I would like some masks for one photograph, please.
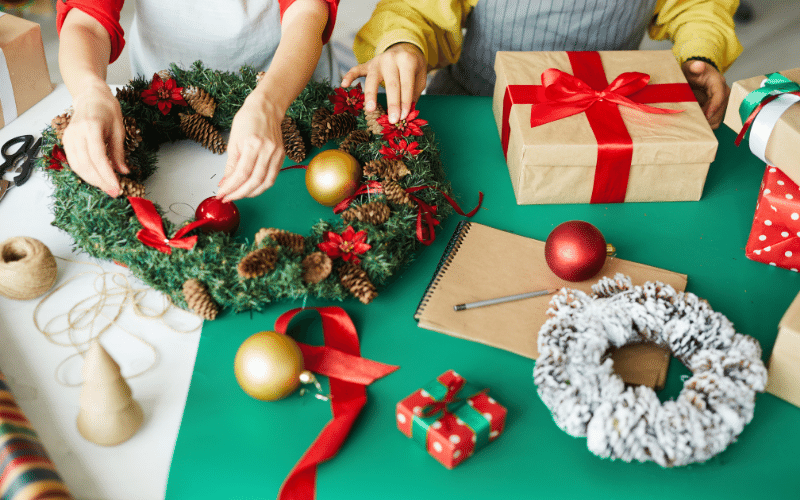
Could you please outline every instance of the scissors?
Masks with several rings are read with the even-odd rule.
[[[33,159],[38,155],[41,145],[42,139],[40,138],[34,142],[33,135],[22,135],[9,140],[0,149],[4,161],[0,166],[0,201],[8,191],[13,187],[22,185],[29,179],[33,169]],[[8,172],[18,173],[12,180],[7,180],[2,177]],[[10,152],[18,145],[20,145],[14,152]]]

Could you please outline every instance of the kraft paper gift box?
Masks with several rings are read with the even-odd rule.
[[[603,52],[498,52],[495,61],[497,79],[493,100],[493,109],[516,198],[518,204],[643,202],[664,201],[695,201],[701,198],[708,169],[716,154],[718,142],[671,51],[607,51]],[[664,109],[680,112],[665,113]]]
[[[52,89],[44,51],[40,28],[38,24],[24,19],[0,12],[0,129],[12,121],[50,93]]]
[[[800,407],[800,293],[792,303],[779,324],[779,332],[770,359],[768,367],[768,378],[766,391]]]
[[[724,123],[738,134],[749,117],[754,116],[747,135],[751,151],[763,161],[780,169],[796,184],[800,184],[800,103],[800,67],[767,75],[761,75],[735,82],[732,86]],[[754,105],[764,103],[763,109],[755,109]]]
[[[450,470],[471,456],[478,450],[500,436],[504,428],[507,410],[484,391],[469,383],[453,370],[448,370],[423,388],[416,391],[398,403],[396,409],[396,419],[399,430],[407,436],[413,439],[433,457]]]

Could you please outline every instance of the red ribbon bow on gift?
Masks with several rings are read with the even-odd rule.
[[[316,473],[318,464],[333,457],[342,445],[360,412],[366,403],[366,386],[400,368],[369,360],[361,357],[359,341],[355,327],[347,313],[340,307],[307,308],[316,311],[321,315],[325,346],[314,346],[298,343],[302,353],[306,369],[329,377],[333,417],[289,474],[279,492],[278,500],[305,500],[314,498]],[[297,308],[284,313],[276,320],[275,331],[284,335],[292,319],[305,309]]]
[[[136,215],[143,228],[137,232],[137,237],[143,244],[155,248],[164,253],[171,254],[173,248],[192,249],[196,244],[197,236],[185,237],[187,233],[212,221],[208,219],[193,222],[178,230],[172,238],[167,238],[163,226],[163,222],[153,203],[147,199],[136,197],[128,197],[128,200],[133,208]]]
[[[633,143],[619,111],[621,105],[649,113],[674,113],[679,110],[668,110],[642,105],[646,103],[696,101],[694,94],[687,83],[649,84],[649,75],[634,72],[621,74],[612,83],[608,83],[599,52],[567,52],[574,76],[551,68],[542,73],[542,85],[507,85],[504,97],[501,127],[501,141],[504,153],[507,159],[510,134],[510,111],[514,104],[533,104],[531,112],[531,127],[537,126],[584,112],[598,143],[598,152],[591,203],[615,203],[624,202],[632,160]]]

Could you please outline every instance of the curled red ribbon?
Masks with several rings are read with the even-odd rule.
[[[361,357],[358,335],[351,319],[343,309],[338,307],[306,308],[317,312],[321,315],[325,346],[314,346],[298,343],[303,353],[305,368],[329,377],[333,419],[327,423],[314,442],[290,472],[280,489],[277,500],[306,500],[315,498],[315,483],[318,464],[335,456],[348,434],[366,401],[366,385],[400,368],[369,360]],[[284,313],[276,320],[275,331],[285,335],[292,318],[305,309],[297,308]]]
[[[532,104],[531,119],[532,127],[584,112],[599,144],[591,203],[613,203],[624,202],[632,160],[633,144],[619,110],[620,105],[631,107],[650,113],[673,113],[678,110],[667,110],[641,105],[646,103],[696,101],[695,96],[687,83],[648,84],[649,78],[646,74],[634,72],[621,74],[609,85],[599,52],[567,52],[574,75],[570,75],[555,69],[546,70],[542,76],[543,85],[508,85],[505,91],[501,127],[501,142],[504,154],[507,159],[510,136],[510,113],[513,105]]]
[[[163,222],[154,205],[151,201],[138,197],[127,197],[137,217],[143,228],[137,232],[137,237],[143,244],[155,248],[164,253],[171,254],[173,248],[192,249],[196,244],[197,236],[185,237],[188,232],[213,221],[206,219],[193,222],[178,230],[172,238],[167,238],[163,226]]]
[[[435,240],[435,226],[439,224],[439,220],[435,218],[437,211],[437,205],[431,206],[410,194],[425,189],[436,189],[440,193],[459,215],[470,217],[474,216],[482,204],[484,194],[479,191],[479,203],[469,212],[464,212],[460,207],[457,202],[448,195],[435,187],[426,185],[413,187],[406,189],[410,199],[417,204],[418,208],[416,227],[416,234],[418,241],[425,245],[431,245]]]
[[[384,192],[381,183],[377,181],[369,181],[362,184],[354,193],[335,205],[333,210],[334,214],[340,213],[347,209],[356,197],[365,194],[374,194]]]

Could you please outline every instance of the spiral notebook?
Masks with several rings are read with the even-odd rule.
[[[604,276],[612,276],[619,272],[630,276],[634,285],[648,281],[661,281],[680,291],[684,291],[687,281],[686,275],[616,258],[608,258],[600,273],[590,280],[575,283],[562,280],[551,272],[544,259],[544,242],[468,221],[462,221],[458,226],[445,251],[414,315],[420,327],[499,348],[533,359],[538,358],[537,341],[538,331],[547,319],[546,313],[551,296],[544,296],[456,312],[453,305],[545,289],[558,289],[565,286],[591,292],[591,285]],[[663,388],[670,357],[668,351],[651,344],[635,344],[612,352],[616,370],[627,383]]]

